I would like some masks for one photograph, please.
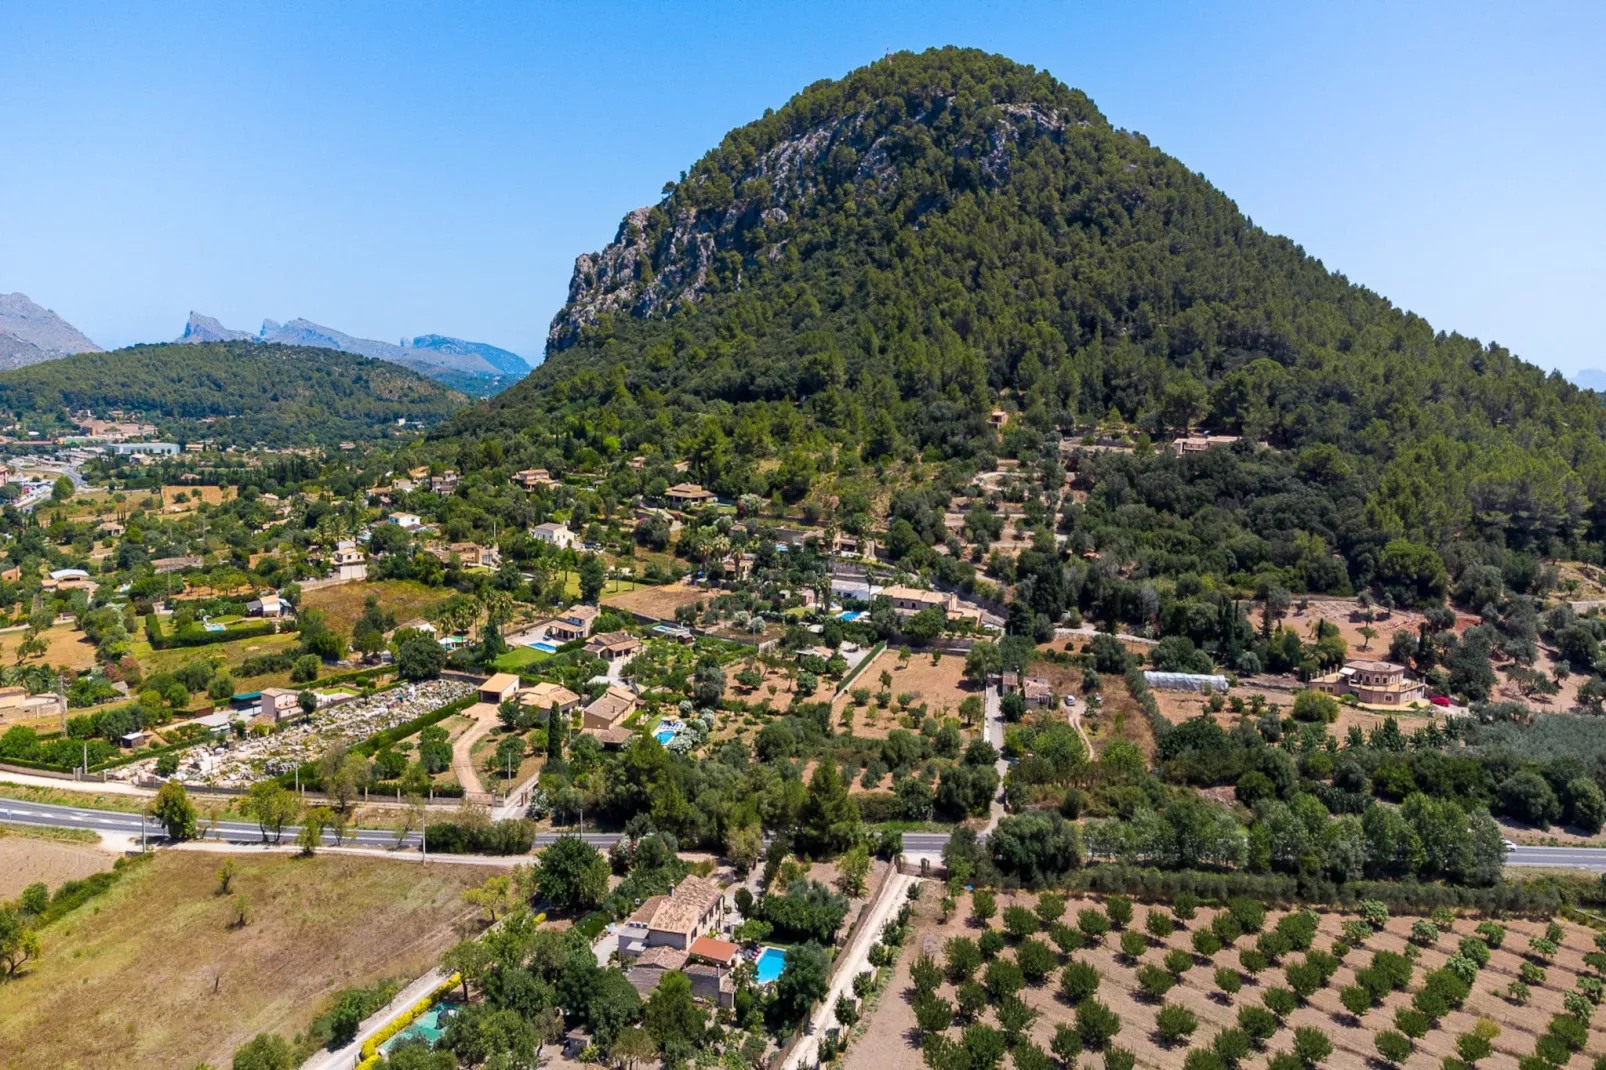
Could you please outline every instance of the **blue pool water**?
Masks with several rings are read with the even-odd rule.
[[[787,954],[784,950],[773,947],[765,947],[756,962],[756,980],[762,984],[771,983],[778,979],[784,969]]]
[[[226,631],[226,626],[222,624],[210,623],[204,624],[204,630],[208,632],[222,632]]]
[[[865,611],[845,611],[839,614],[840,619],[850,622],[854,622],[868,615]]]
[[[654,733],[654,737],[661,745],[665,745],[674,738],[676,734],[673,730],[665,729],[661,729]]]
[[[449,1003],[438,1003],[418,1018],[407,1028],[381,1045],[380,1051],[387,1054],[396,1046],[406,1041],[422,1040],[432,1045],[445,1033],[446,1022],[456,1005]]]
[[[548,653],[557,653],[558,649],[556,645],[543,641],[536,641],[528,644],[529,648]]]

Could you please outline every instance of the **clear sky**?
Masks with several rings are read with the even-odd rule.
[[[0,0],[0,292],[22,290],[108,347],[175,338],[192,308],[240,329],[300,316],[358,335],[391,340],[431,331],[491,342],[537,358],[578,254],[604,245],[627,210],[658,200],[661,188],[722,136],[817,79],[838,76],[891,50],[970,44],[1037,66],[1086,91],[1115,124],[1140,131],[1226,192],[1263,227],[1290,236],[1327,264],[1447,329],[1499,342],[1546,368],[1606,367],[1599,323],[1606,282],[1606,3],[1400,4],[628,3],[43,3]]]

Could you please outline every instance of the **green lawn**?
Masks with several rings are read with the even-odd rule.
[[[518,646],[495,660],[494,666],[498,671],[516,672],[525,667],[548,659],[552,655],[543,651],[539,651],[527,646]]]

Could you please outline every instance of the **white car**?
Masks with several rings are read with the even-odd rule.
[[[1514,842],[1508,839],[1503,840],[1503,845],[1506,851],[1512,851],[1516,849],[1518,845]]]

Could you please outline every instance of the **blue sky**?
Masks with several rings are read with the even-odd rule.
[[[538,357],[550,318],[564,299],[574,256],[606,244],[626,210],[657,200],[661,187],[731,129],[818,79],[837,76],[886,52],[952,43],[980,47],[1035,65],[1086,91],[1115,124],[1137,130],[1224,190],[1263,227],[1292,237],[1328,265],[1445,328],[1501,343],[1546,368],[1606,367],[1597,314],[1606,290],[1606,63],[1606,4],[810,4],[28,3],[0,0],[0,292],[23,290],[108,347],[175,337],[192,307],[242,329],[299,316],[383,340],[433,331],[484,340]]]

